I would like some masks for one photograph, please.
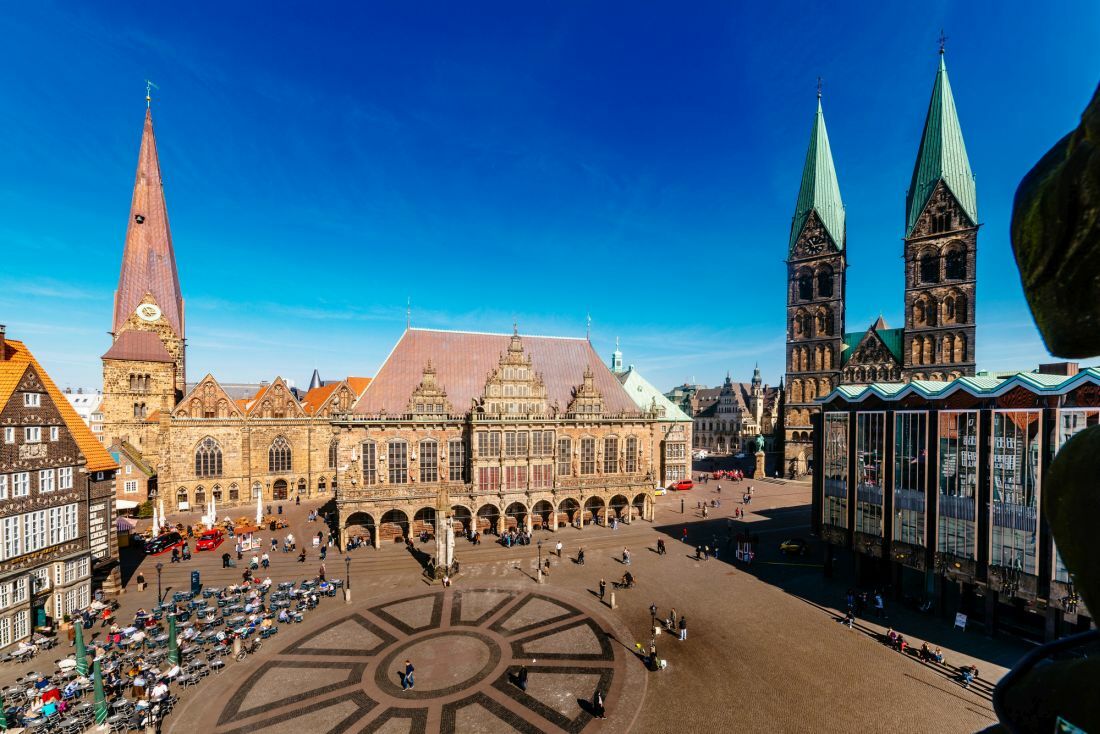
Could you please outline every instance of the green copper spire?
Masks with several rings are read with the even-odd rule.
[[[843,249],[845,244],[845,213],[822,110],[819,91],[817,107],[790,234],[789,249],[792,250],[811,212],[815,213],[839,249]]]
[[[942,52],[940,61],[910,187],[907,194],[906,211],[906,236],[910,236],[938,182],[943,180],[973,225],[977,223],[976,185],[969,163]]]

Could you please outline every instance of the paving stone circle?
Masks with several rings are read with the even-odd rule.
[[[566,600],[543,589],[496,587],[409,592],[359,608],[338,609],[302,635],[279,635],[271,641],[277,651],[249,672],[243,672],[198,714],[189,710],[177,724],[200,723],[215,734],[330,732],[404,734],[524,732],[528,734],[591,731],[628,732],[644,698],[645,678],[622,629],[578,599]],[[594,719],[588,703],[598,685],[608,701],[607,720]],[[407,658],[415,667],[415,688],[403,692],[400,678]],[[527,691],[520,691],[515,677],[522,664],[528,667]]]

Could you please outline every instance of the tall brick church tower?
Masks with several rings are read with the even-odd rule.
[[[159,411],[166,413],[181,399],[185,389],[185,351],[184,302],[181,294],[168,219],[151,113],[147,106],[118,286],[115,295],[110,349],[103,355],[104,429],[105,441],[109,446],[117,440],[129,442],[148,457],[155,458],[159,447],[155,446],[156,424],[149,418]]]
[[[785,411],[784,415],[785,471],[802,474],[812,459],[811,413],[817,410],[813,400],[826,394],[838,384],[843,342],[846,257],[845,253],[846,227],[845,213],[823,115],[819,93],[817,106],[789,239],[788,268]]]
[[[976,184],[969,163],[941,48],[940,62],[906,202],[905,267],[905,326],[903,350],[903,379],[946,380],[975,373],[975,300],[977,232],[978,228]]]

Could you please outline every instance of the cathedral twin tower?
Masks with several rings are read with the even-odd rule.
[[[905,322],[903,328],[890,329],[881,317],[864,331],[845,332],[846,267],[846,218],[819,97],[788,244],[788,277],[784,435],[787,472],[803,473],[812,461],[811,414],[819,408],[814,402],[841,384],[930,380],[941,381],[974,374],[976,253],[978,223],[975,179],[971,171],[942,53],[906,200],[903,256],[905,277],[904,304]]]

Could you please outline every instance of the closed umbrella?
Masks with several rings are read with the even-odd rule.
[[[159,535],[159,528],[158,511],[155,505],[153,509],[152,526],[151,533],[154,538]]]
[[[263,519],[262,506],[262,492],[258,492],[256,500],[256,516],[255,520],[258,525],[262,523]]]
[[[98,657],[94,662],[93,670],[94,688],[94,701],[95,721],[99,724],[103,724],[106,720],[108,716],[108,708],[103,684],[102,671]]]
[[[159,502],[160,516],[160,524],[162,528],[166,525],[166,515],[164,507],[163,498],[160,498]]]
[[[170,615],[169,618],[168,644],[168,654],[167,658],[170,664],[178,666],[180,658],[177,639],[176,622],[175,617]]]
[[[83,625],[81,621],[74,621],[75,633],[75,652],[76,664],[75,669],[78,674],[82,676],[86,675],[88,671],[87,651],[83,633]]]
[[[209,519],[210,525],[210,529],[212,529],[216,523],[216,499],[212,491],[210,505]]]

